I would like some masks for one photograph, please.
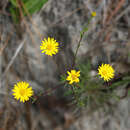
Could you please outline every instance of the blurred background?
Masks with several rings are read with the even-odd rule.
[[[95,11],[97,15],[92,20],[88,30],[83,37],[77,56],[81,60],[87,65],[88,59],[91,65],[91,69],[90,73],[91,77],[96,75],[98,66],[102,63],[108,63],[113,66],[117,74],[121,75],[119,80],[121,80],[123,74],[130,74],[130,0],[0,0],[0,130],[130,130],[130,101],[129,94],[125,90],[129,88],[130,83],[119,85],[116,92],[122,95],[122,99],[116,102],[112,100],[108,103],[98,108],[94,106],[91,110],[89,106],[81,108],[71,104],[72,96],[65,96],[64,93],[68,90],[60,81],[60,75],[65,74],[67,70],[71,67],[74,61],[74,56],[80,37],[80,33],[89,20],[92,11]],[[32,87],[35,92],[36,101],[34,103],[31,101],[23,104],[13,98],[11,90],[17,81],[27,81]],[[41,40],[49,36],[49,37],[54,37],[60,44],[60,49],[58,54],[52,58],[40,53],[40,48]]]

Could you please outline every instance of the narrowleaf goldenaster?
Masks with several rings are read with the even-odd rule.
[[[18,82],[18,83],[14,85],[14,87],[12,91],[13,91],[13,95],[15,99],[19,100],[20,98],[20,102],[23,102],[24,104],[24,102],[29,100],[29,99],[33,94],[33,92],[32,87],[29,87],[29,83],[21,81],[22,82]]]
[[[94,18],[96,16],[96,12],[92,12],[91,14]]]
[[[76,72],[76,70],[71,70],[71,72],[67,71],[68,75],[66,79],[68,82],[69,80],[69,84],[72,84],[74,82],[78,83],[79,81],[80,71]]]
[[[42,42],[40,48],[41,52],[46,54],[47,55],[51,56],[56,54],[57,52],[58,54],[59,43],[53,38],[48,37],[48,39],[45,38]]]
[[[112,66],[108,64],[101,64],[103,65],[99,66],[98,71],[98,73],[101,77],[102,78],[106,81],[108,81],[113,78],[114,78],[114,72],[115,72]]]

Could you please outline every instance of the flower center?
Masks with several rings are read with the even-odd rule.
[[[19,93],[20,93],[21,96],[24,96],[26,92],[25,89],[20,89]]]
[[[74,80],[78,77],[77,76],[73,74],[72,76],[72,80]]]
[[[107,74],[107,71],[103,71],[102,74],[105,75]]]
[[[47,46],[47,50],[49,50],[49,51],[53,49],[51,48],[53,48],[51,44],[48,44]]]

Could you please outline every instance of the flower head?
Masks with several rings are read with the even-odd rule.
[[[92,12],[91,14],[94,18],[96,16],[96,12]]]
[[[114,72],[115,72],[112,66],[108,64],[101,64],[103,65],[99,66],[98,70],[98,74],[102,77],[100,78],[104,78],[105,81],[109,81],[110,79],[114,78]]]
[[[47,55],[51,56],[56,54],[57,52],[58,54],[59,43],[53,38],[48,37],[48,39],[45,38],[44,41],[42,41],[40,48],[40,50],[43,52],[41,53],[45,53]]]
[[[29,96],[30,98],[33,94],[33,92],[32,87],[29,87],[29,83],[25,82],[21,81],[23,82],[18,82],[18,83],[14,85],[14,87],[12,91],[13,91],[13,95],[15,99],[19,100],[20,98],[20,102],[23,102],[24,104],[24,102],[29,100]]]
[[[68,83],[71,84],[74,82],[78,83],[79,81],[80,71],[76,72],[76,70],[71,70],[71,72],[67,71],[68,75],[66,79],[67,81],[71,81]]]

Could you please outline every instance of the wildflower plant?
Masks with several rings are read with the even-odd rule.
[[[91,70],[91,65],[89,61],[88,62],[87,64],[80,61],[81,64],[78,64],[77,67],[80,71],[80,81],[77,83],[72,84],[66,83],[64,75],[62,78],[64,80],[65,86],[68,90],[65,92],[65,96],[72,96],[72,104],[74,104],[78,106],[79,107],[87,107],[89,106],[90,108],[94,106],[99,107],[104,104],[108,102],[108,100],[112,97],[117,98],[117,95],[114,94],[114,91],[109,91],[112,89],[106,85],[104,85],[104,81],[99,79],[98,78],[97,76],[93,78],[92,78],[90,74]]]
[[[81,42],[84,35],[88,30],[92,18],[96,16],[96,12],[92,12],[91,15],[91,16],[87,24],[83,29],[80,34],[80,37],[76,51],[74,56],[75,56],[73,68],[77,68],[80,72],[80,81],[76,76],[76,71],[73,70],[74,77],[73,75],[72,77],[72,72],[67,72],[68,74],[68,76],[63,75],[62,78],[62,82],[66,83],[65,84],[65,87],[68,89],[65,94],[66,96],[71,95],[72,97],[72,103],[75,104],[80,107],[89,106],[90,108],[93,107],[99,107],[106,103],[108,103],[111,98],[115,99],[116,100],[121,98],[114,92],[114,91],[118,85],[127,81],[122,82],[118,82],[119,84],[115,83],[111,84],[110,81],[112,79],[115,77],[115,71],[113,67],[111,65],[107,64],[102,64],[97,70],[97,74],[96,76],[92,78],[90,74],[91,70],[91,65],[89,61],[87,61],[87,64],[81,61],[80,61],[77,63],[76,61],[78,50],[80,47]],[[74,82],[73,76],[75,79],[75,77],[77,78],[77,82]],[[104,80],[102,80],[99,78],[98,77],[99,74]],[[71,82],[66,82],[66,80]]]

